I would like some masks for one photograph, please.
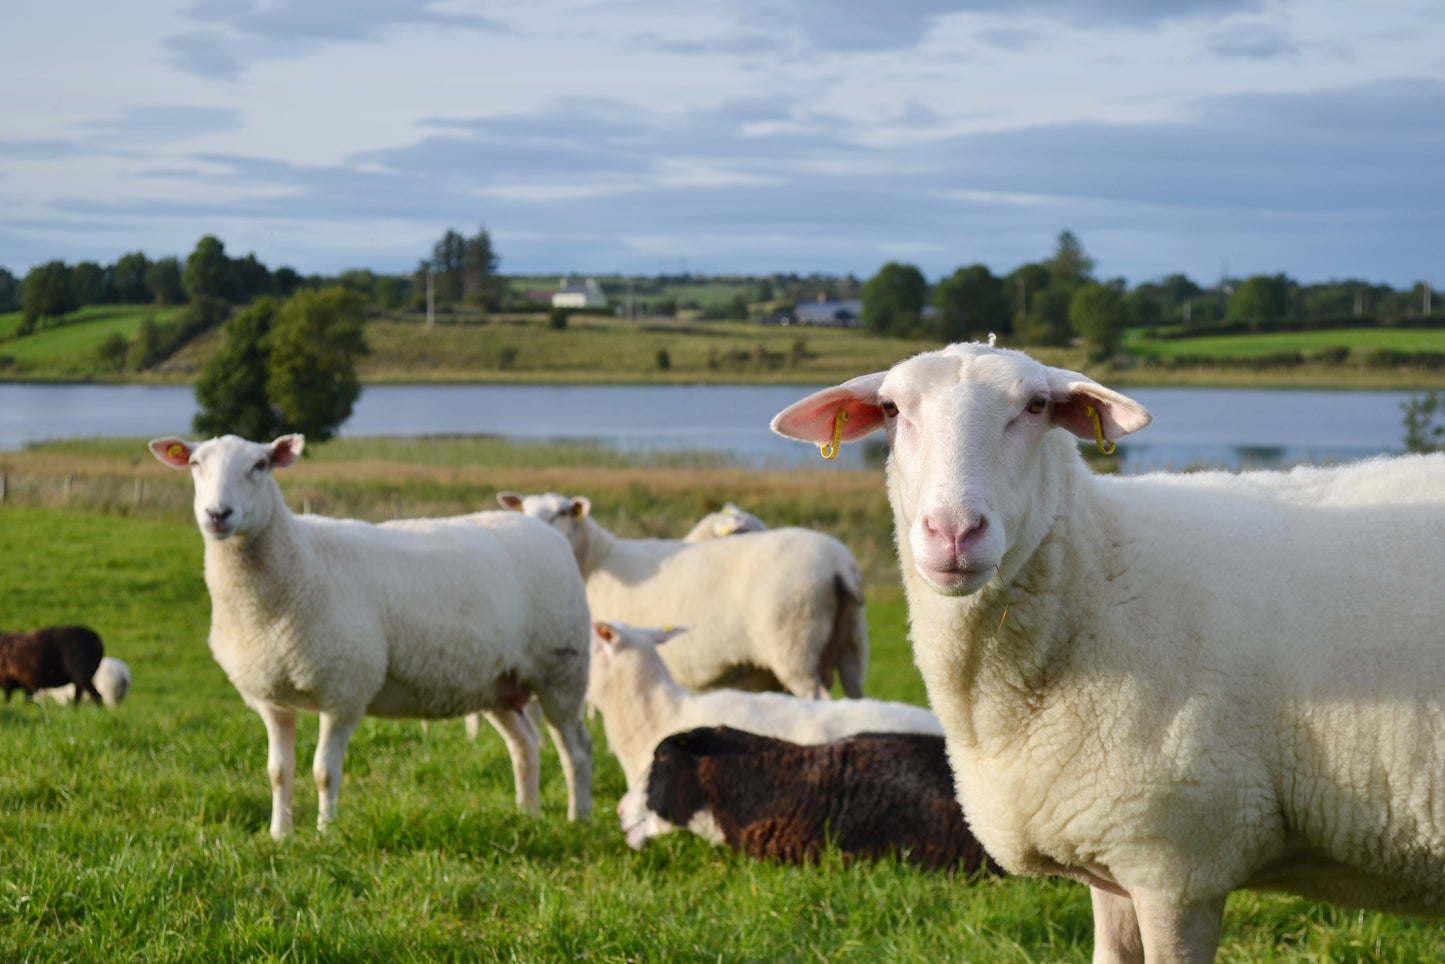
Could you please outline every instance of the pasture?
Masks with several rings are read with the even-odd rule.
[[[135,674],[129,699],[114,711],[0,704],[0,959],[11,961],[770,961],[1088,961],[1092,944],[1087,889],[1075,883],[1017,879],[967,881],[887,863],[782,867],[751,862],[682,834],[663,839],[641,854],[627,849],[612,812],[624,786],[595,720],[596,809],[591,823],[568,825],[557,754],[544,744],[541,818],[515,813],[506,750],[490,728],[469,744],[459,723],[365,720],[348,749],[338,826],[324,837],[315,834],[316,796],[307,774],[317,734],[314,715],[299,724],[296,837],[279,845],[269,839],[264,730],[212,660],[206,645],[209,610],[187,476],[155,464],[137,442],[74,443],[0,455],[6,486],[0,519],[0,624],[11,629],[63,622],[89,623]],[[923,702],[922,686],[910,658],[881,472],[758,473],[678,458],[639,464],[592,452],[464,440],[349,440],[316,447],[315,456],[278,476],[292,506],[373,519],[488,509],[499,489],[588,494],[599,520],[625,535],[680,535],[697,516],[730,498],[772,523],[812,525],[842,538],[857,553],[869,584],[870,696]],[[1433,922],[1334,909],[1289,898],[1237,894],[1230,900],[1220,961],[1426,961],[1440,958],[1441,933]]]

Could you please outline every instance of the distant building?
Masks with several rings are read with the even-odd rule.
[[[572,279],[563,279],[559,284],[559,288],[551,297],[552,307],[581,309],[590,308],[606,308],[607,299],[600,286],[593,277],[583,281]]]
[[[838,301],[798,302],[792,313],[792,324],[854,328],[862,326],[862,302],[856,298]]]

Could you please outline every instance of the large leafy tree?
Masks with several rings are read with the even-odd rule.
[[[456,231],[449,229],[433,247],[432,259],[427,263],[434,276],[434,295],[437,300],[445,302],[459,302],[464,294],[464,276],[466,268],[466,239]]]
[[[884,265],[876,275],[864,284],[862,292],[864,326],[875,334],[902,334],[918,326],[927,295],[927,283],[919,269],[912,265],[891,262]]]
[[[948,341],[958,341],[984,336],[991,332],[1005,334],[1011,330],[1011,306],[1002,281],[983,264],[958,268],[952,275],[939,281],[934,287],[933,303],[936,308],[940,334]]]
[[[492,246],[489,233],[482,227],[476,236],[466,239],[464,247],[464,285],[466,301],[489,308],[495,305],[497,298],[496,272],[499,264],[499,259]]]
[[[1070,300],[1069,317],[1074,330],[1084,338],[1089,357],[1093,360],[1103,360],[1112,356],[1121,342],[1126,316],[1123,295],[1118,286],[1096,283],[1090,283],[1078,289]]]
[[[1232,322],[1245,324],[1255,331],[1275,327],[1287,314],[1289,299],[1289,282],[1284,274],[1271,276],[1257,275],[1240,282],[1228,299],[1228,319]]]
[[[145,283],[155,303],[165,305],[179,304],[185,301],[185,291],[182,284],[182,272],[177,257],[168,256],[152,263],[146,271]]]
[[[70,270],[63,261],[56,260],[36,267],[28,272],[23,285],[23,311],[22,332],[27,333],[34,330],[40,321],[50,317],[60,322],[67,313],[77,309],[79,304],[73,284]]]
[[[13,274],[5,268],[0,268],[0,312],[8,312],[17,310],[21,305],[22,297],[20,280]]]
[[[195,389],[201,410],[195,419],[195,431],[209,435],[231,433],[262,441],[286,432],[302,432],[313,442],[329,440],[350,415],[361,388],[355,369],[355,359],[366,352],[362,326],[364,298],[339,286],[320,290],[302,290],[283,303],[269,298],[260,299],[226,324],[226,343],[208,364]]]
[[[356,359],[367,352],[363,331],[364,298],[339,286],[325,289],[300,291],[281,306],[278,322],[267,340],[267,396],[280,415],[284,431],[300,431],[317,442],[330,439],[349,416],[362,388],[355,370]]]
[[[110,269],[110,286],[117,301],[128,304],[143,304],[153,299],[153,294],[147,286],[147,274],[152,264],[143,252],[138,251],[121,256]]]
[[[276,299],[262,298],[237,314],[224,326],[225,341],[207,364],[196,384],[195,390],[199,411],[193,421],[194,431],[207,436],[234,434],[252,440],[268,441],[281,433],[282,420],[267,394],[268,358],[267,340],[281,305]]]
[[[196,247],[187,260],[181,281],[185,294],[190,298],[210,297],[230,301],[234,290],[232,264],[225,252],[223,243],[214,236],[208,235],[201,238]]]

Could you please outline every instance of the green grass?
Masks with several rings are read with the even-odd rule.
[[[1337,347],[1345,347],[1358,354],[1381,348],[1410,352],[1425,351],[1445,352],[1445,329],[1362,328],[1297,332],[1274,332],[1255,334],[1172,339],[1136,339],[1129,346],[1137,352],[1169,357],[1192,355],[1247,358],[1292,351],[1308,354]]]
[[[149,316],[158,324],[165,323],[181,309],[150,306],[95,306],[82,309],[67,316],[63,324],[39,330],[28,336],[12,338],[23,316],[18,312],[0,316],[0,339],[11,338],[0,342],[0,355],[9,356],[20,374],[30,377],[72,377],[93,375],[97,368],[96,351],[110,337],[117,333],[129,340],[134,339],[140,330],[144,319]]]
[[[682,834],[663,839],[641,855],[627,849],[611,812],[624,784],[597,725],[596,816],[587,824],[568,825],[559,764],[550,746],[543,751],[543,815],[533,820],[514,813],[506,751],[490,730],[470,745],[459,723],[366,720],[348,750],[338,827],[323,837],[315,833],[316,795],[305,775],[316,738],[316,719],[303,715],[300,726],[296,837],[283,845],[269,841],[264,729],[215,665],[205,644],[209,610],[185,473],[166,471],[133,445],[68,443],[0,457],[11,482],[0,520],[0,624],[7,628],[76,621],[91,624],[132,668],[135,688],[116,711],[0,703],[6,764],[0,776],[0,961],[332,961],[873,962],[1088,961],[1092,925],[1086,889],[1076,883],[1020,879],[965,881],[885,863],[785,868],[751,862]],[[291,500],[347,497],[373,518],[428,491],[440,511],[458,511],[500,487],[591,493],[602,521],[630,534],[677,532],[710,500],[734,498],[776,523],[813,523],[848,540],[869,573],[870,695],[922,702],[922,684],[911,662],[879,473],[748,473],[731,470],[539,464],[533,453],[509,454],[450,440],[433,444],[351,440],[326,447],[282,479]],[[1236,894],[1227,916],[1220,961],[1428,961],[1440,957],[1439,926],[1411,919],[1333,909],[1289,898]],[[74,476],[69,508],[53,507],[62,474]],[[133,502],[135,478],[144,482],[144,499]]]

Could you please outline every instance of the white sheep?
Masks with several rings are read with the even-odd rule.
[[[665,651],[664,659],[677,682],[693,690],[727,687],[743,689],[784,689],[804,698],[827,699],[835,670],[846,696],[860,697],[869,653],[861,574],[852,553],[834,537],[804,528],[783,528],[691,543],[679,540],[619,538],[601,526],[590,515],[590,500],[551,493],[525,496],[503,491],[497,498],[504,507],[549,522],[569,539],[584,577],[592,617],[643,626],[690,626],[692,632]]]
[[[943,724],[966,818],[990,853],[1010,872],[1065,875],[1092,885],[1097,961],[1210,961],[1216,952],[1227,893],[1255,886],[1392,912],[1445,912],[1445,606],[1438,582],[1445,567],[1445,456],[1412,457],[1335,470],[1191,476],[1102,477],[1087,469],[1074,438],[1111,440],[1144,427],[1151,415],[1134,401],[1073,372],[1044,366],[1023,354],[971,343],[924,354],[807,397],[774,417],[773,428],[782,435],[822,444],[886,429],[891,448],[887,476],[916,659]]]
[[[756,516],[743,510],[732,502],[727,502],[720,510],[708,514],[701,518],[683,538],[684,542],[696,542],[748,532],[766,531],[768,527]]]
[[[583,586],[567,543],[548,527],[511,513],[490,512],[445,519],[404,520],[380,525],[291,513],[271,472],[295,463],[305,443],[301,435],[286,435],[265,446],[229,435],[198,444],[172,437],[153,440],[149,448],[165,465],[191,469],[195,485],[194,512],[204,538],[205,579],[213,603],[209,646],[244,700],[262,717],[268,732],[268,772],[273,790],[271,837],[279,839],[291,833],[296,711],[319,712],[320,734],[312,771],[319,795],[318,829],[335,821],[344,750],[362,716],[448,718],[482,710],[506,741],[512,759],[519,807],[537,812],[539,733],[523,708],[535,693],[562,761],[569,792],[569,819],[586,818],[591,806],[591,747],[582,712],[586,692],[588,615]]]
[[[127,663],[117,658],[106,656],[101,659],[93,677],[92,682],[101,697],[103,705],[112,708],[118,705],[125,699],[131,684],[131,676]],[[68,705],[75,699],[75,685],[71,683],[64,686],[38,690],[37,697],[64,705]]]
[[[663,659],[669,641],[684,630],[634,627],[617,621],[596,621],[591,632],[588,702],[601,713],[608,745],[619,760],[629,790],[639,786],[657,744],[667,735],[701,726],[725,725],[801,744],[819,744],[862,732],[944,733],[933,712],[911,704],[862,698],[831,701],[805,700],[788,694],[723,689],[694,694],[676,682]]]

